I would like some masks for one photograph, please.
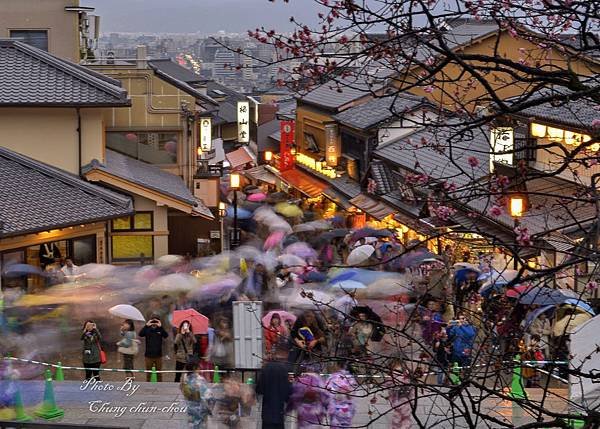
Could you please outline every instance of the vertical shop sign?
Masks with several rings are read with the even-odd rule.
[[[238,101],[237,106],[238,137],[238,142],[243,143],[249,143],[249,136],[250,128],[249,123],[250,111],[249,102],[245,101]]]
[[[293,168],[295,163],[294,161],[294,157],[292,153],[292,148],[294,144],[295,123],[292,119],[287,121],[280,121],[280,132],[281,136],[280,143],[280,164],[279,171],[285,171],[289,170]]]
[[[200,141],[200,145],[202,153],[205,154],[212,152],[212,122],[210,118],[201,118]]]
[[[340,155],[340,146],[338,136],[338,128],[337,124],[326,124],[325,127],[326,149],[326,162],[329,167],[337,167],[338,163],[338,158]]]

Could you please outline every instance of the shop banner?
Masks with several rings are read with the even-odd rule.
[[[295,121],[291,120],[286,121],[280,121],[280,131],[281,135],[280,144],[280,163],[279,170],[283,172],[294,168],[295,163],[293,154],[292,153],[292,148],[294,144],[295,125]]]
[[[337,167],[338,163],[338,158],[341,154],[341,147],[340,140],[338,137],[338,128],[337,124],[325,124],[326,150],[326,162],[327,166],[332,167]]]
[[[212,142],[212,134],[211,136],[212,127],[211,118],[202,118],[200,122],[201,126],[200,137],[200,145],[202,153],[205,154],[211,153],[213,149]]]
[[[250,109],[249,102],[245,101],[238,101],[237,106],[238,137],[238,143],[249,143],[250,139],[249,132],[250,134],[250,127],[249,123],[250,113]]]

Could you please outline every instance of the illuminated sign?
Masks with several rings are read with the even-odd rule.
[[[294,157],[292,154],[292,149],[294,142],[295,125],[295,121],[291,120],[287,121],[280,121],[280,132],[281,136],[280,141],[280,160],[279,171],[286,171],[292,169],[294,166]]]
[[[238,142],[243,143],[249,143],[250,139],[249,133],[250,131],[249,121],[250,113],[250,107],[248,101],[238,101],[237,106],[238,137]]]
[[[211,152],[213,148],[212,145],[212,134],[211,136],[212,128],[212,122],[210,118],[201,118],[200,127],[200,147],[203,154],[206,154]]]
[[[340,155],[340,143],[338,137],[338,129],[337,124],[329,124],[325,126],[326,150],[326,162],[328,166],[332,167],[336,167],[338,163],[338,158]]]
[[[491,170],[493,171],[493,166],[494,162],[510,165],[513,165],[514,157],[514,132],[513,128],[507,127],[499,127],[491,129],[491,147],[492,151],[490,161]]]

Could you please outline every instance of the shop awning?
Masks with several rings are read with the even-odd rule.
[[[287,183],[309,197],[315,197],[321,194],[324,190],[328,188],[327,184],[311,176],[296,169],[285,171],[280,173],[281,178]]]
[[[227,160],[230,164],[232,169],[237,168],[251,162],[254,162],[254,158],[247,147],[243,146],[238,149],[231,152],[224,154]]]
[[[381,220],[390,215],[396,212],[396,210],[388,205],[384,203],[377,201],[370,197],[362,193],[350,200],[350,203],[357,207],[376,219]]]
[[[352,207],[348,199],[339,192],[331,188],[326,188],[322,193],[325,197],[332,201],[341,208],[346,209]]]
[[[276,184],[277,177],[272,173],[266,170],[264,166],[260,166],[249,169],[243,170],[242,173],[247,177],[251,179],[264,182],[272,185]]]

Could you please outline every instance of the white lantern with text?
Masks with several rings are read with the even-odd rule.
[[[250,134],[250,127],[249,123],[250,113],[250,107],[248,101],[238,101],[237,106],[238,137],[238,142],[243,143],[249,143],[250,139],[249,132]]]

